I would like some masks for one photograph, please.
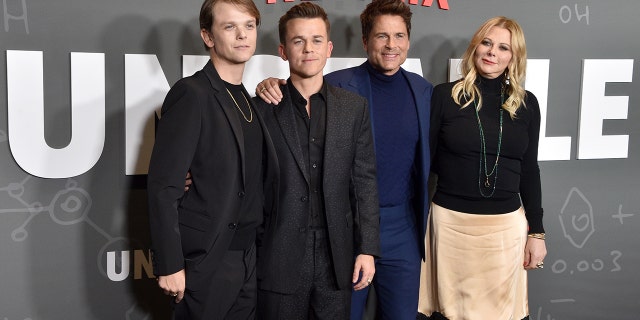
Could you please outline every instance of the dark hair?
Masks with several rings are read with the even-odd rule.
[[[321,18],[325,23],[327,31],[327,37],[330,33],[330,23],[326,13],[322,7],[316,4],[309,2],[303,2],[296,5],[289,9],[279,20],[278,26],[280,43],[284,45],[286,40],[287,24],[291,19],[303,18],[307,19],[316,18]]]
[[[253,0],[205,0],[201,7],[199,19],[200,27],[201,31],[203,29],[210,31],[214,21],[213,10],[214,6],[218,3],[228,3],[237,6],[241,10],[245,11],[256,19],[256,25],[257,27],[260,23],[261,18],[260,13]],[[205,43],[205,49],[209,49]]]
[[[373,28],[374,21],[378,16],[387,15],[399,16],[404,20],[407,30],[408,35],[410,38],[411,26],[411,21],[412,13],[408,5],[401,0],[374,0],[366,6],[365,10],[361,13],[360,17],[363,39],[368,39],[370,33]]]

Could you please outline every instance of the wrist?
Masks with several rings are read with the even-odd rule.
[[[545,240],[545,233],[529,233],[527,236],[530,238],[538,239],[543,240]]]

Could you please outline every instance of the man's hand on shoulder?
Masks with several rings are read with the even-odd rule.
[[[274,78],[269,78],[262,81],[257,85],[255,93],[259,97],[267,103],[275,105],[279,104],[283,97],[283,95],[278,85],[285,85],[287,80]]]

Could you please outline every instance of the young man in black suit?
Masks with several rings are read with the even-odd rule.
[[[430,103],[433,86],[421,76],[403,69],[402,64],[406,61],[410,45],[412,11],[406,1],[396,0],[374,0],[369,3],[360,16],[363,46],[367,54],[367,61],[358,66],[332,72],[325,76],[325,81],[367,98],[375,140],[380,208],[380,237],[381,253],[376,262],[376,275],[371,286],[375,289],[377,317],[384,320],[411,320],[416,318],[419,296],[421,259],[425,259],[425,239],[429,209],[428,184],[430,168],[429,130],[430,126]],[[273,78],[261,82],[257,89],[259,96],[275,105],[279,102],[281,94],[278,90],[278,80]],[[369,292],[368,288],[352,293],[351,320],[362,320]]]
[[[323,78],[322,71],[333,46],[329,39],[329,22],[323,8],[309,2],[303,2],[291,8],[279,21],[280,56],[290,64],[290,77],[288,84],[281,87],[284,97],[277,107],[256,99],[258,111],[262,113],[276,149],[280,170],[276,211],[265,217],[264,231],[258,242],[258,313],[261,319],[349,319],[352,285],[357,290],[365,288],[370,284],[375,272],[374,259],[379,253],[379,218],[374,149],[367,104],[365,98],[330,85]]]
[[[168,295],[173,296],[174,319],[254,319],[257,298],[255,241],[258,227],[262,224],[264,203],[270,203],[268,188],[277,176],[277,167],[275,150],[265,125],[241,82],[245,65],[256,49],[257,30],[261,15],[252,0],[204,0],[200,14],[201,37],[210,55],[210,60],[201,71],[179,81],[171,88],[162,107],[162,116],[159,122],[148,174],[148,191],[154,272],[160,287]],[[192,180],[190,190],[184,193],[184,178],[189,170]]]

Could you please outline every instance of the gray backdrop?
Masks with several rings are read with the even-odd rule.
[[[125,109],[127,89],[125,75],[125,55],[155,55],[169,86],[182,76],[182,55],[204,55],[196,23],[201,0],[110,0],[3,0],[0,9],[0,234],[0,320],[53,319],[168,319],[166,301],[151,277],[144,174],[127,174],[125,149],[127,117]],[[560,137],[568,144],[540,163],[548,250],[545,269],[529,272],[531,319],[639,319],[640,309],[640,254],[636,248],[640,238],[640,195],[637,188],[640,128],[638,72],[634,65],[640,55],[639,22],[640,2],[633,0],[603,1],[448,0],[449,10],[440,9],[436,0],[428,7],[415,0],[410,58],[419,59],[423,75],[435,84],[447,81],[450,58],[459,58],[476,28],[490,16],[504,15],[518,19],[525,31],[530,58],[549,62],[548,81],[535,95],[543,97],[548,89],[545,137]],[[42,91],[44,102],[44,117],[31,120],[28,129],[43,127],[47,148],[63,151],[71,141],[91,132],[72,132],[72,111],[71,52],[104,53],[104,143],[97,162],[77,176],[43,177],[15,156],[23,141],[9,130],[8,110],[21,110],[18,104],[9,107],[8,88],[19,81],[9,68],[25,68],[9,56],[23,56],[23,51],[42,51],[43,90],[29,87],[18,90],[25,97]],[[358,15],[369,0],[326,0],[318,2],[328,11],[333,25],[334,57],[363,58]],[[277,18],[296,2],[255,1],[263,15],[257,54],[277,55]],[[615,142],[595,142],[595,136],[628,136],[622,156],[607,151]],[[614,61],[613,70],[587,72],[585,59]],[[602,151],[600,156],[579,156],[579,148],[589,146]],[[31,157],[46,164],[52,160],[35,150]],[[585,80],[607,82],[600,93]],[[162,87],[152,100],[155,108],[166,92]],[[623,80],[606,74],[626,71],[629,75]],[[68,168],[77,168],[74,155],[66,159]],[[600,121],[586,121],[595,114],[605,114]],[[621,100],[607,100],[604,95],[628,97]],[[138,160],[144,165],[144,145]],[[152,144],[152,138],[144,137],[145,146]],[[619,115],[605,115],[615,108]],[[100,104],[84,103],[90,108]]]

